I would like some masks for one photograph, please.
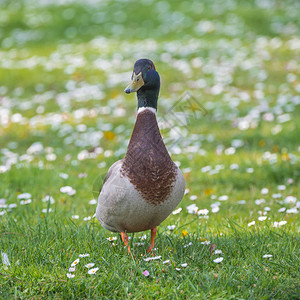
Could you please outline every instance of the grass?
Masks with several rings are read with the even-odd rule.
[[[83,298],[186,299],[299,299],[299,209],[300,187],[299,133],[300,127],[299,34],[298,1],[281,2],[229,1],[160,2],[148,0],[138,3],[131,1],[72,1],[65,3],[53,1],[40,5],[31,0],[18,1],[1,1],[0,68],[0,252],[8,256],[9,265],[4,258],[0,262],[0,299],[79,299]],[[130,234],[132,256],[127,256],[119,234],[110,233],[100,226],[94,215],[96,206],[89,201],[96,198],[108,168],[125,154],[135,120],[136,99],[123,93],[135,60],[146,56],[154,61],[162,80],[158,116],[167,147],[174,161],[179,162],[185,177],[188,191],[179,206],[183,211],[170,215],[158,229],[155,254],[161,259],[146,261],[146,251],[150,239],[149,232]],[[190,111],[186,124],[180,123],[178,101],[187,90],[208,113]],[[73,261],[86,252],[90,256],[81,258],[72,279],[66,275]],[[77,191],[73,196],[60,192],[62,186],[70,186]],[[88,274],[85,265],[91,262],[99,269],[94,275]],[[17,197],[23,193],[30,193],[31,203],[25,204]],[[198,214],[191,213],[188,208],[192,203],[198,207]],[[55,202],[41,201],[50,194]],[[108,241],[108,237],[117,237],[113,243]],[[168,225],[176,225],[171,232]],[[222,256],[220,263],[213,261]],[[149,276],[142,275],[147,269]]]

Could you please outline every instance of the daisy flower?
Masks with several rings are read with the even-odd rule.
[[[167,228],[171,231],[173,231],[175,229],[175,225],[168,225]]]
[[[71,267],[72,267],[76,266],[79,262],[80,261],[78,257],[71,265]]]
[[[175,210],[171,213],[174,215],[175,215],[181,212],[182,210],[182,208],[179,208]]]
[[[68,278],[74,278],[76,276],[74,274],[68,273],[66,274]]]
[[[213,260],[215,263],[219,263],[223,261],[223,257],[218,257],[220,258],[217,258]]]
[[[251,221],[253,222],[248,223],[248,227],[255,225],[255,221]]]
[[[79,254],[79,257],[83,258],[86,257],[90,256],[90,254]]]
[[[94,274],[100,269],[98,268],[92,268],[94,269],[90,269],[88,272],[88,274]]]
[[[183,263],[182,265],[181,263],[181,267],[183,267],[183,268],[187,267],[188,264],[187,263]]]
[[[93,205],[97,204],[97,200],[93,199],[88,202],[90,203],[88,204]]]
[[[157,260],[161,259],[162,256],[158,256],[154,257],[150,257],[144,258],[144,261],[148,262],[149,261],[153,260]]]
[[[107,240],[111,242],[117,240],[117,237],[110,237],[106,238]]]
[[[88,263],[90,264],[86,264],[85,267],[87,268],[91,268],[96,264],[92,263]]]

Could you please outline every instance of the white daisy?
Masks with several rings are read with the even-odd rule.
[[[182,210],[182,208],[179,208],[175,210],[171,213],[174,215],[175,215],[181,212]]]
[[[153,260],[157,260],[161,259],[162,256],[158,256],[154,257],[150,257],[144,258],[144,261],[148,262],[149,261]]]
[[[72,267],[76,266],[79,262],[80,261],[78,257],[71,265],[71,267]]]
[[[79,254],[79,257],[83,258],[86,257],[90,256],[90,254]]]
[[[223,257],[218,257],[220,258],[217,258],[213,260],[215,263],[219,263],[223,261]]]
[[[89,269],[88,274],[94,274],[100,269],[98,268],[92,268],[94,269]]]

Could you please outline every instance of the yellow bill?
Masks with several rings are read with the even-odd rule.
[[[136,75],[134,72],[132,76],[132,80],[131,82],[126,88],[124,91],[125,93],[129,94],[129,93],[138,91],[144,84],[143,77],[142,79],[142,74],[140,71],[140,73]]]

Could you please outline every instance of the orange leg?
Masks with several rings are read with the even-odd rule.
[[[130,248],[128,240],[128,236],[127,233],[123,232],[121,232],[121,236],[122,240],[127,248],[128,254],[130,253]]]
[[[153,251],[154,247],[155,238],[157,231],[157,227],[156,227],[152,229],[151,230],[151,243],[148,249],[147,248],[147,253],[149,253]]]

